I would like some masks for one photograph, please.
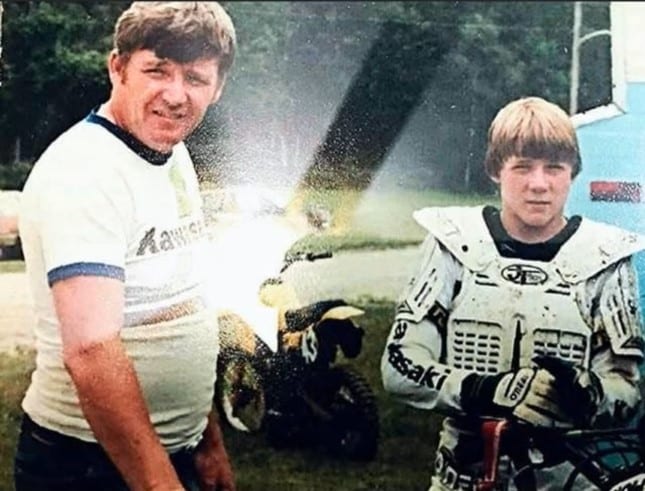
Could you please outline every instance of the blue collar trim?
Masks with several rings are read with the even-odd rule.
[[[86,122],[97,124],[103,127],[126,144],[128,147],[146,161],[154,165],[162,165],[166,163],[172,154],[172,152],[164,153],[157,151],[149,147],[144,144],[130,133],[103,117],[97,114],[98,107],[92,110],[86,118]]]

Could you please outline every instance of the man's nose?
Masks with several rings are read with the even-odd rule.
[[[162,94],[165,102],[170,106],[176,106],[185,103],[187,99],[187,93],[183,77],[179,76],[175,76],[167,81]]]

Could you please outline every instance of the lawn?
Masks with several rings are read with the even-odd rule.
[[[390,189],[388,190],[368,190],[364,192],[345,190],[312,191],[302,198],[302,205],[307,206],[323,206],[332,212],[331,228],[323,233],[306,237],[298,242],[295,246],[311,249],[325,248],[331,250],[354,249],[379,249],[419,244],[427,232],[412,219],[412,212],[417,209],[428,206],[478,205],[487,204],[499,205],[499,198],[492,195],[465,195],[433,190]]]
[[[24,261],[20,260],[9,260],[5,261],[0,261],[0,273],[8,273],[23,272],[25,269]]]
[[[356,463],[337,461],[313,450],[276,450],[267,446],[262,434],[246,434],[224,427],[225,437],[236,474],[239,491],[289,491],[367,490],[418,491],[428,488],[430,472],[430,461],[435,443],[438,418],[428,413],[403,406],[384,393],[380,383],[379,362],[393,311],[393,304],[386,302],[368,302],[362,305],[367,312],[362,322],[366,334],[363,352],[351,364],[360,370],[369,380],[377,396],[380,414],[381,436],[379,451],[375,460],[368,463]],[[0,357],[0,490],[11,490],[11,466],[19,416],[19,404],[25,389],[33,363],[33,355],[27,351],[9,357]]]

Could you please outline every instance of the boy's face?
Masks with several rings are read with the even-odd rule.
[[[217,59],[199,59],[193,62],[179,63],[172,60],[158,58],[152,50],[137,50],[126,60],[115,53],[111,54],[109,61],[109,73],[113,88],[110,100],[110,108],[117,124],[132,134],[144,144],[160,152],[169,152],[173,146],[188,136],[201,121],[209,105],[217,101],[222,92],[223,82],[219,76]]]
[[[499,175],[493,180],[500,185],[502,222],[508,233],[515,238],[525,242],[535,243],[547,240],[559,232],[564,225],[563,211],[572,181],[572,165],[567,162],[553,162],[542,159],[536,159],[513,156],[503,162]]]

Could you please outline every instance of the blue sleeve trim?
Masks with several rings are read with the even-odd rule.
[[[101,263],[82,262],[65,265],[55,268],[48,272],[47,277],[50,288],[55,282],[77,276],[96,276],[113,278],[123,281],[125,280],[125,270],[121,267]]]

